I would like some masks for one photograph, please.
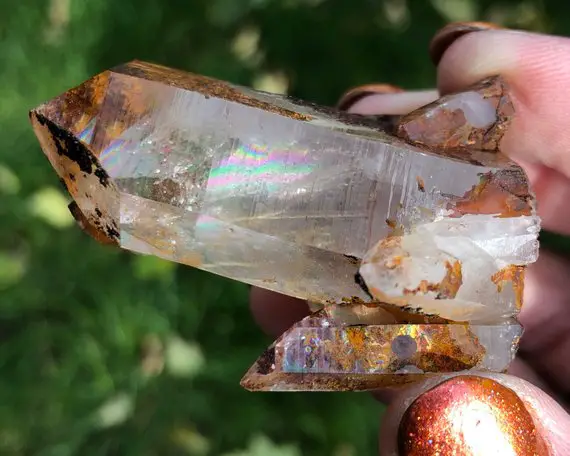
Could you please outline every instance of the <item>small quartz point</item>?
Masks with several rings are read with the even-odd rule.
[[[407,382],[419,376],[462,369],[504,370],[515,352],[521,330],[514,319],[522,306],[525,266],[537,260],[539,223],[527,178],[522,169],[499,152],[499,142],[514,113],[504,79],[493,77],[464,92],[449,95],[400,119],[352,115],[149,63],[133,62],[104,72],[31,111],[30,118],[43,150],[73,199],[70,209],[82,229],[103,244],[114,244],[137,253],[153,255],[312,302],[316,312],[283,335],[250,370],[242,382],[249,389],[291,390],[362,389]],[[360,336],[365,343],[349,360],[345,355]]]
[[[506,89],[505,83],[497,77],[492,77],[484,80],[464,92],[445,96],[434,102],[412,112],[401,120],[398,127],[398,135],[417,145],[444,149],[458,154],[465,153],[465,157],[473,156],[481,152],[490,151],[499,152],[499,143],[505,132],[514,113],[514,108]]]
[[[504,371],[515,356],[518,341],[522,333],[522,327],[514,320],[485,325],[462,323],[431,323],[428,317],[416,316],[416,322],[394,323],[389,305],[366,306],[368,311],[367,324],[348,324],[338,316],[354,310],[341,307],[354,307],[353,303],[330,306],[307,317],[285,332],[257,361],[242,380],[242,385],[250,390],[269,391],[281,390],[294,391],[310,391],[366,390],[392,386],[417,380],[421,376],[472,370],[483,371]],[[389,323],[379,322],[384,316]]]

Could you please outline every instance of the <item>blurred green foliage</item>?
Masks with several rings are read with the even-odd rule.
[[[425,52],[431,35],[449,20],[489,19],[507,25],[562,34],[569,30],[570,1],[366,0],[5,0],[0,5],[0,314],[0,455],[83,456],[110,455],[345,456],[374,454],[381,406],[362,394],[252,394],[239,388],[240,377],[270,341],[256,328],[248,311],[246,287],[192,269],[99,246],[74,227],[66,208],[66,198],[40,150],[27,121],[27,110],[113,65],[136,58],[156,62],[268,90],[281,91],[329,105],[349,86],[376,81],[395,83],[410,88],[430,87],[434,82],[434,71]]]

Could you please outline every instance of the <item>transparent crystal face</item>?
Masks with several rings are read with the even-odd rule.
[[[107,73],[97,103],[74,118],[47,104],[37,110],[53,122],[74,133],[92,152],[119,192],[107,206],[118,223],[122,247],[194,266],[237,280],[317,302],[337,302],[346,297],[369,298],[354,281],[359,261],[381,240],[401,229],[405,235],[403,244],[420,254],[415,266],[405,276],[407,286],[416,287],[423,278],[441,280],[447,259],[458,258],[464,261],[464,286],[457,296],[458,305],[468,309],[453,316],[477,319],[514,313],[514,289],[506,285],[499,290],[490,279],[481,284],[475,271],[482,267],[491,275],[509,264],[526,264],[534,259],[537,223],[533,215],[522,215],[512,219],[463,215],[447,222],[451,207],[481,182],[481,175],[499,172],[499,168],[480,166],[426,153],[371,128],[344,123],[327,114],[280,97],[226,85],[240,95],[237,99],[185,88],[187,84],[161,82],[146,74],[139,78],[130,66]],[[394,287],[397,276],[376,271],[374,278],[384,294],[397,298],[405,295]],[[78,195],[75,199],[83,212],[93,211],[99,197],[93,194],[89,200]],[[425,296],[410,298],[405,299],[422,306]]]

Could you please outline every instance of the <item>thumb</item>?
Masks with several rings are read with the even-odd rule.
[[[570,417],[557,402],[533,385],[517,377],[503,374],[481,374],[476,375],[456,375],[427,380],[408,389],[393,401],[385,414],[381,428],[380,445],[380,454],[386,456],[437,455],[496,456],[570,455]]]
[[[524,167],[532,183],[538,199],[538,208],[546,229],[570,234],[570,220],[564,214],[570,194],[570,129],[566,128],[570,121],[570,91],[570,39],[533,33],[495,29],[488,27],[467,27],[463,24],[451,24],[438,33],[432,43],[432,49],[436,49],[441,56],[438,67],[438,89],[444,94],[461,90],[486,77],[500,74],[509,83],[516,114],[501,143],[501,149]]]

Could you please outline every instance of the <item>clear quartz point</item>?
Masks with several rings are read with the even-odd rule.
[[[451,95],[394,122],[343,113],[298,101],[143,62],[134,62],[106,71],[30,112],[30,117],[41,146],[74,200],[69,207],[82,228],[99,241],[143,254],[149,254],[312,302],[317,310],[344,302],[327,320],[338,328],[298,327],[274,347],[275,358],[286,359],[275,372],[301,367],[300,346],[290,339],[311,331],[323,342],[319,371],[305,374],[318,377],[355,375],[387,378],[388,373],[352,366],[359,372],[338,371],[337,343],[348,338],[352,326],[365,325],[366,340],[373,340],[378,354],[387,360],[390,343],[406,331],[448,339],[450,344],[483,352],[471,368],[503,369],[521,330],[512,320],[521,308],[525,266],[537,259],[539,223],[525,173],[497,150],[513,111],[505,82],[494,77],[462,94]],[[383,310],[363,311],[363,303],[383,302]],[[254,385],[245,378],[243,384],[254,389],[296,389]],[[323,317],[320,310],[308,321],[314,323]],[[409,376],[430,371],[417,366]]]
[[[261,391],[284,390],[292,391],[371,390],[405,383],[415,380],[420,375],[427,376],[437,374],[474,371],[504,371],[515,356],[522,328],[515,320],[505,321],[497,324],[433,323],[417,321],[413,323],[381,323],[382,315],[389,314],[390,310],[369,308],[368,319],[376,312],[382,314],[375,317],[376,322],[365,324],[345,324],[343,318],[348,309],[337,309],[338,305],[332,305],[307,317],[293,326],[271,345],[250,369],[242,381],[244,388]]]

